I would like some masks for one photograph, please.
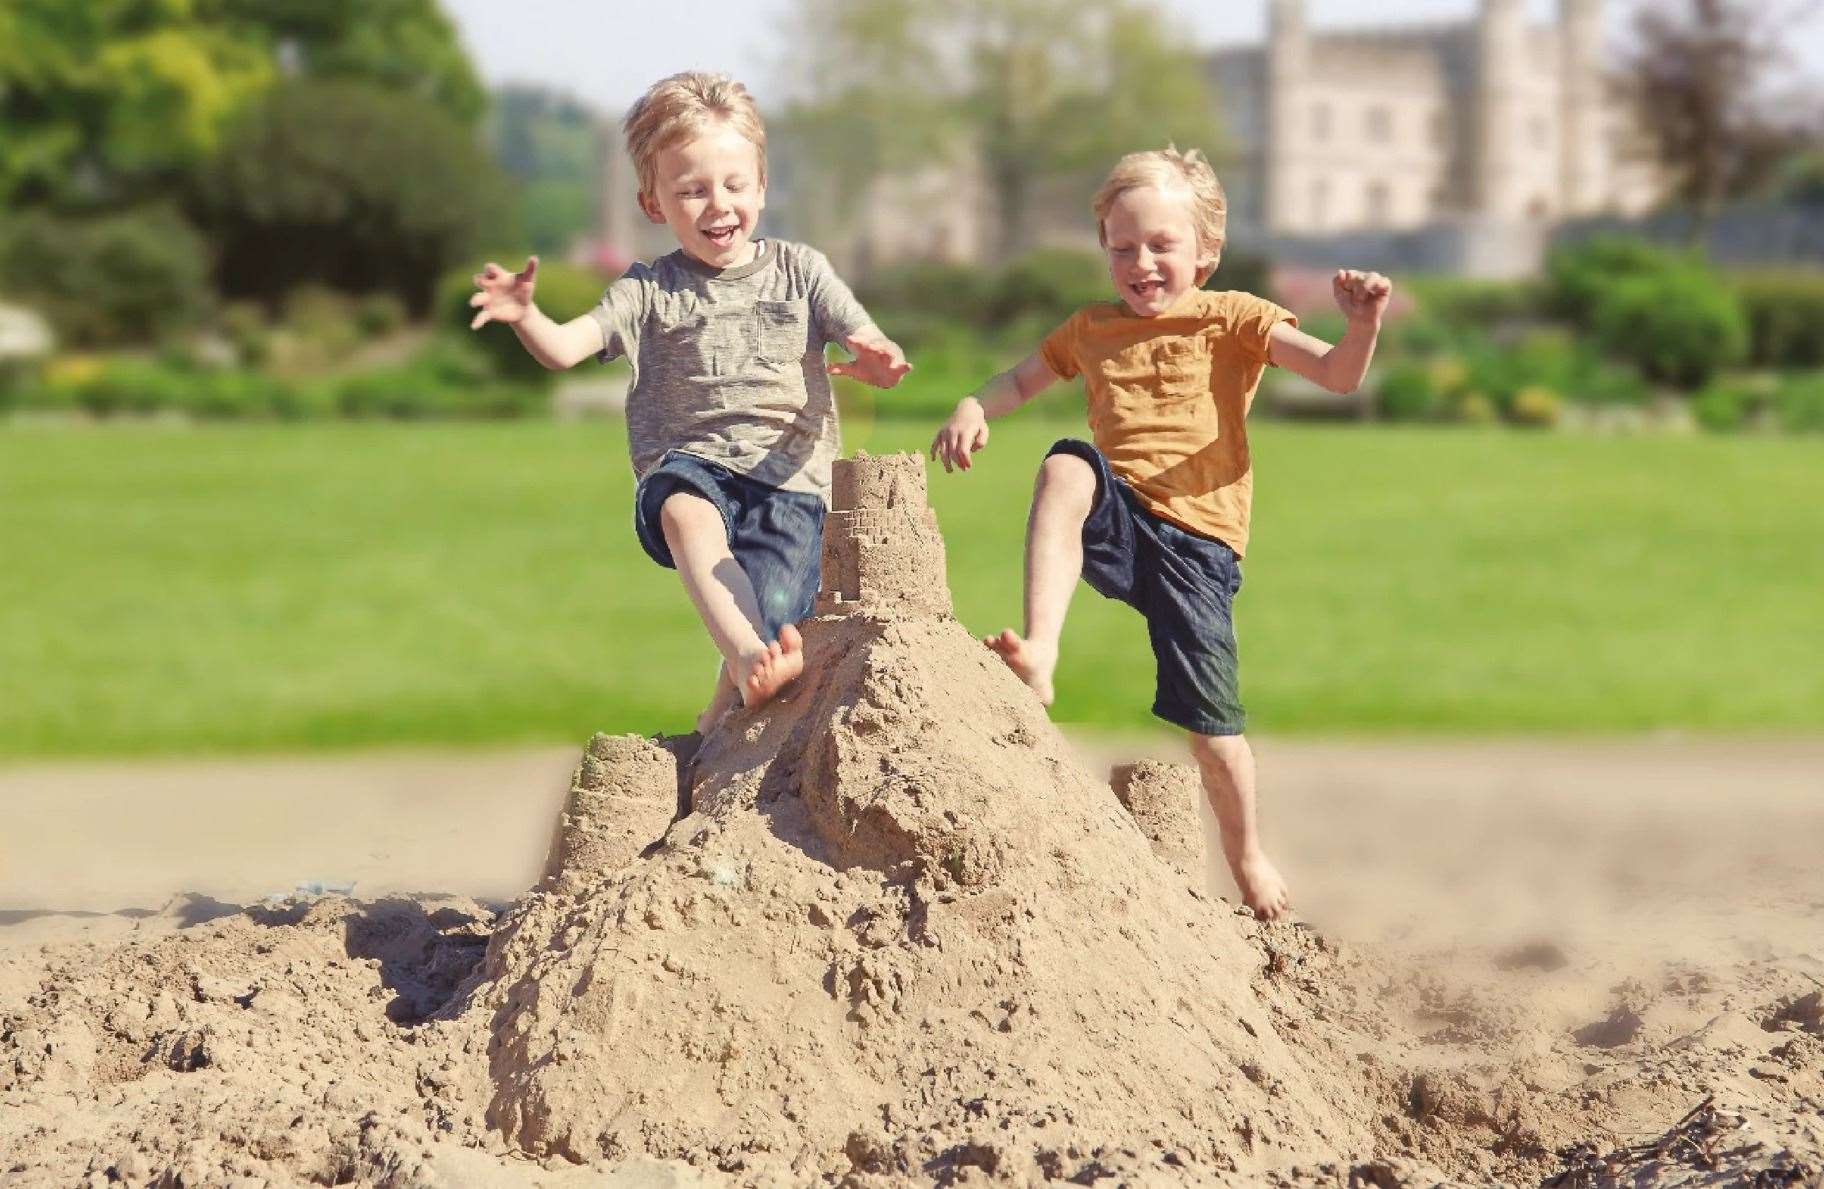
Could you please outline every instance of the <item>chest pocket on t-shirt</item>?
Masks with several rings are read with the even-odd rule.
[[[808,302],[800,301],[757,301],[754,306],[756,355],[764,363],[779,365],[794,363],[802,359],[810,350]]]
[[[1158,396],[1161,401],[1172,401],[1197,396],[1208,397],[1211,386],[1211,358],[1207,343],[1198,338],[1168,338],[1152,344],[1151,361],[1158,383]]]

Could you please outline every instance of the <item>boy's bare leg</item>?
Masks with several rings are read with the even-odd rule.
[[[1039,472],[1029,518],[1025,555],[1024,637],[1009,629],[984,639],[1048,707],[1054,701],[1053,676],[1058,659],[1060,638],[1068,606],[1084,565],[1081,530],[1093,506],[1096,489],[1096,473],[1084,459],[1065,453],[1047,457]]]
[[[729,676],[727,663],[718,664],[716,682],[709,705],[699,716],[696,722],[696,728],[699,734],[707,735],[728,712],[741,704],[740,696]]]
[[[765,642],[760,635],[761,616],[754,587],[729,550],[722,514],[704,498],[680,490],[667,498],[660,509],[661,528],[681,580],[724,661],[724,673],[730,689],[749,707],[767,701],[803,671],[802,638],[794,626],[783,627],[777,641]],[[720,688],[699,722],[699,729],[708,730],[729,707]]]
[[[1276,920],[1289,912],[1289,894],[1284,880],[1261,846],[1256,816],[1255,767],[1251,749],[1244,736],[1214,736],[1191,733],[1191,750],[1200,770],[1203,787],[1219,824],[1223,854],[1245,904],[1264,920]]]

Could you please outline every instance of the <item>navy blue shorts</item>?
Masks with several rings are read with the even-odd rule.
[[[724,521],[731,552],[754,588],[763,621],[761,635],[768,642],[776,639],[782,626],[799,622],[810,615],[819,585],[822,528],[826,510],[823,500],[815,494],[783,490],[748,478],[721,465],[681,451],[670,451],[639,481],[634,500],[636,534],[646,553],[662,567],[676,568],[661,527],[660,512],[666,498],[682,490],[700,496],[717,508]]]
[[[1055,443],[1047,453],[1079,456],[1093,468],[1097,478],[1096,500],[1082,530],[1084,580],[1101,595],[1129,604],[1145,617],[1156,662],[1156,694],[1151,713],[1166,721],[1203,735],[1238,735],[1245,729],[1245,715],[1239,698],[1237,650],[1231,605],[1243,582],[1239,559],[1227,543],[1187,531],[1144,510],[1127,484],[1114,475],[1102,453],[1087,442],[1066,438]]]

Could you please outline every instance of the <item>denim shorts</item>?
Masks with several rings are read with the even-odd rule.
[[[827,508],[816,494],[783,490],[749,478],[711,461],[674,449],[639,481],[634,500],[636,534],[646,553],[662,567],[676,568],[661,527],[660,512],[666,498],[682,490],[700,496],[716,507],[724,521],[731,553],[753,586],[762,618],[761,636],[769,642],[776,639],[782,626],[799,622],[810,615],[819,585],[822,528]]]
[[[1237,650],[1231,606],[1243,580],[1238,556],[1227,543],[1187,531],[1144,510],[1127,484],[1114,475],[1102,453],[1087,442],[1066,438],[1055,443],[1047,453],[1079,456],[1096,472],[1096,499],[1082,530],[1084,580],[1102,596],[1129,604],[1145,617],[1156,662],[1156,694],[1151,713],[1166,721],[1203,735],[1238,735],[1245,729],[1245,715],[1239,699]]]

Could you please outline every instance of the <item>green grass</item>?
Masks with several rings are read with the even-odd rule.
[[[527,423],[179,429],[18,427],[0,433],[0,757],[314,748],[386,743],[578,740],[592,730],[681,730],[708,691],[714,656],[673,577],[644,560],[630,531],[630,475],[618,426]],[[1258,428],[1255,538],[1238,607],[1245,697],[1258,731],[1600,732],[1655,729],[1814,731],[1823,727],[1824,451],[1817,443],[1764,438],[1608,439],[1444,430]],[[960,617],[976,633],[1017,622],[1020,542],[1032,471],[1049,441],[1075,426],[1019,419],[1000,425],[974,473],[932,477]],[[1147,724],[1153,669],[1138,616],[1080,587],[1067,634],[1057,717],[1117,726]],[[852,418],[848,444],[878,451],[924,444],[929,425]]]

